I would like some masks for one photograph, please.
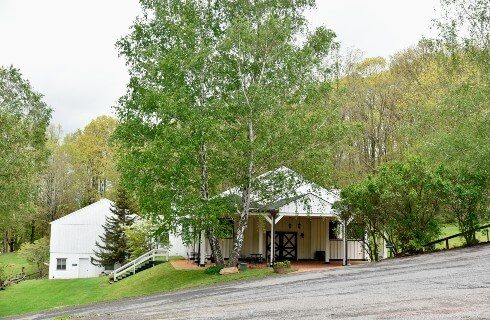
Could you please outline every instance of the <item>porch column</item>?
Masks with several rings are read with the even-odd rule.
[[[329,231],[330,220],[331,219],[327,219],[326,222],[326,235],[325,240],[325,263],[329,263],[330,251]]]
[[[199,266],[204,267],[206,262],[206,242],[205,231],[201,231],[200,244],[200,253],[199,262]]]
[[[317,245],[315,235],[317,234],[316,229],[316,224],[314,224],[314,220],[316,223],[316,218],[310,218],[310,257],[313,258],[315,257],[315,252],[317,248]]]
[[[347,266],[348,264],[348,249],[347,230],[347,221],[345,220],[343,220],[343,224],[342,228],[343,232],[343,266]]]
[[[263,238],[264,232],[262,223],[259,223],[259,228],[258,245],[258,253],[262,255],[263,258],[264,251],[263,249],[264,245],[263,241],[264,242]]]
[[[364,242],[362,246],[363,251],[362,254],[363,260],[367,260],[367,254],[366,254],[368,239],[368,234],[366,231],[364,234]]]
[[[272,266],[274,261],[275,251],[275,236],[274,232],[275,222],[275,215],[272,215],[272,219],[270,237],[270,265]]]
[[[270,245],[270,266],[272,266],[274,262],[275,258],[275,230],[276,218],[277,210],[271,209],[270,212],[271,216],[271,220]]]
[[[382,259],[386,259],[388,258],[388,254],[387,243],[385,239],[386,238],[386,234],[384,238],[383,236],[382,254]]]

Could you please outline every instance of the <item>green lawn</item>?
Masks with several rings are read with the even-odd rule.
[[[460,233],[458,226],[455,224],[450,224],[444,226],[441,231],[442,231],[440,238],[444,238],[456,234]],[[449,240],[449,244],[450,248],[459,247],[464,245],[464,238],[462,237],[458,237]],[[487,235],[485,230],[477,232],[477,237],[480,242],[486,242],[487,240]],[[436,249],[441,249],[445,248],[445,243],[441,243],[437,245],[436,244]]]
[[[236,274],[224,276],[205,274],[203,270],[175,270],[170,263],[164,263],[142,272],[116,283],[110,284],[106,277],[84,279],[62,280],[29,280],[9,287],[4,291],[0,291],[0,317],[5,316],[38,311],[58,307],[78,305],[142,295],[171,291],[186,288],[196,287],[243,279],[264,277],[272,274],[272,269],[252,269]]]
[[[25,267],[25,271],[27,274],[31,274],[37,271],[37,267],[28,263],[22,256],[16,253],[4,253],[0,255],[0,265],[6,266],[5,271],[8,276],[16,275],[22,271],[22,267]]]

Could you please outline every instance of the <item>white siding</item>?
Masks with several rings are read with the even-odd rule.
[[[49,272],[49,279],[67,279],[78,278],[79,274],[80,258],[85,258],[90,260],[90,258],[94,254],[66,253],[50,253]],[[96,277],[100,275],[104,270],[104,268],[90,264],[89,272],[87,277]],[[57,262],[57,258],[66,258],[66,270],[56,270]]]
[[[175,235],[171,233],[170,235],[169,233],[169,240],[170,248],[169,255],[172,256],[181,256],[185,258],[187,258],[187,253],[191,251],[183,242],[181,236]]]
[[[94,256],[94,251],[97,250],[96,241],[101,241],[99,236],[103,235],[103,225],[107,217],[113,214],[110,210],[112,202],[106,199],[103,199],[95,203],[66,216],[52,222],[51,227],[50,250],[49,279],[59,279],[78,278],[80,273],[85,277],[97,277],[105,268],[90,264],[87,272],[80,272],[79,268],[80,264],[79,259],[90,259]],[[67,258],[66,270],[57,270],[57,258]]]
[[[96,248],[95,243],[96,241],[100,242],[99,235],[103,235],[103,229],[102,225],[65,225],[53,224],[51,227],[51,238],[50,253],[69,253],[92,254]]]
[[[348,259],[355,260],[361,260],[364,258],[363,251],[363,245],[361,241],[353,240],[348,240]],[[343,250],[343,240],[330,240],[330,259],[337,260],[341,260],[343,257],[342,249]]]

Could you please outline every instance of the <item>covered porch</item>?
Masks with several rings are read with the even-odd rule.
[[[367,260],[367,255],[362,240],[352,239],[344,239],[343,224],[334,217],[320,217],[283,215],[274,217],[250,216],[249,226],[245,234],[244,242],[241,253],[242,260],[253,261],[258,261],[262,260],[270,264],[275,261],[288,260],[293,262],[298,261],[316,261],[327,263],[334,261],[343,261],[346,265],[348,260]],[[271,233],[274,234],[275,241],[271,243]],[[271,252],[276,252],[272,256]],[[344,260],[345,253],[348,252]]]
[[[316,261],[327,263],[340,260],[345,265],[351,260],[366,260],[368,256],[364,247],[363,239],[346,239],[348,223],[340,220],[333,206],[336,201],[340,200],[339,191],[334,189],[328,190],[306,180],[300,175],[288,168],[282,167],[262,175],[256,179],[266,185],[277,176],[286,176],[294,187],[285,188],[288,192],[279,193],[271,199],[265,200],[258,195],[251,194],[253,205],[249,212],[248,224],[244,235],[242,248],[240,254],[241,260],[261,263],[265,262],[270,265],[276,261],[287,260],[292,262],[299,261]],[[194,246],[194,253],[198,254],[199,264],[204,265],[211,254],[209,243],[205,239],[204,232],[201,232],[199,245]],[[222,252],[225,259],[229,258],[233,244],[234,232],[230,239],[221,239]],[[239,197],[240,188],[233,188],[221,193],[222,197]],[[272,184],[268,187],[273,191],[281,190],[283,187]],[[238,219],[233,219],[233,229],[238,230]]]
[[[275,261],[308,262],[318,266],[318,263],[338,265],[346,265],[354,261],[363,261],[369,258],[364,246],[362,239],[345,239],[344,234],[345,226],[335,215],[331,216],[316,214],[301,215],[294,213],[280,215],[277,213],[273,214],[257,213],[249,216],[248,227],[245,232],[243,244],[240,254],[240,260],[255,265],[265,264],[270,265]],[[200,240],[190,247],[188,257],[194,256],[197,264],[203,266],[212,262],[211,248],[203,233]],[[228,239],[221,239],[221,250],[225,259],[229,259],[233,246],[233,238]],[[275,241],[271,243],[271,234],[274,234]],[[237,226],[236,220],[234,226],[235,230]]]

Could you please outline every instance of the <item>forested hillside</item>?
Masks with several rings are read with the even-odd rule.
[[[250,195],[255,192],[271,199],[270,188],[256,185],[255,176],[284,165],[322,186],[342,189],[342,201],[337,205],[342,217],[353,222],[350,231],[360,238],[367,231],[371,256],[376,261],[381,240],[389,242],[397,253],[414,250],[437,238],[444,223],[456,223],[470,245],[476,242],[474,228],[489,220],[490,116],[490,11],[488,2],[480,0],[441,0],[442,10],[434,19],[435,37],[423,39],[391,57],[365,57],[356,51],[344,49],[333,31],[323,27],[310,30],[304,12],[312,8],[314,1],[208,1],[169,1],[165,4],[142,0],[143,15],[135,21],[130,33],[119,40],[117,47],[128,66],[131,79],[124,95],[115,108],[116,117],[100,116],[76,132],[64,134],[58,125],[50,123],[51,108],[15,67],[0,68],[0,228],[3,252],[15,251],[22,245],[48,236],[50,222],[103,197],[113,198],[118,185],[137,199],[139,210],[162,233],[179,230],[182,225],[207,232],[215,257],[221,256],[218,240],[227,230],[222,218],[233,212],[239,224],[234,241],[233,263],[237,259],[251,204]],[[215,197],[224,190],[237,185],[242,192],[237,202]],[[183,234],[186,240],[195,235]]]

